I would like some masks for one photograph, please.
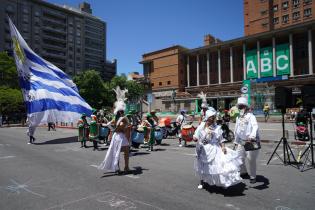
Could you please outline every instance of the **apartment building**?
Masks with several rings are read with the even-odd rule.
[[[312,0],[244,0],[244,28],[245,36],[256,34],[286,27],[314,20],[315,17],[313,13],[315,12],[315,2]]]
[[[11,18],[23,37],[32,49],[41,56],[54,64],[63,70],[68,74],[72,76],[78,74],[87,69],[93,69],[100,72],[104,79],[108,79],[116,74],[116,62],[110,62],[106,60],[106,22],[92,15],[92,10],[89,4],[85,2],[81,3],[78,8],[71,7],[66,5],[57,5],[41,0],[0,0],[0,19],[2,22],[0,25],[0,51],[6,51],[10,54],[12,54],[10,33],[7,16]]]

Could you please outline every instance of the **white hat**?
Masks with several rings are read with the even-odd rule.
[[[124,111],[126,108],[125,100],[127,100],[126,96],[125,96],[128,91],[127,89],[121,90],[119,86],[117,86],[116,89],[112,89],[115,91],[116,95],[116,99],[117,99],[115,103],[114,104],[115,109],[114,110],[114,114],[116,115],[118,111]]]
[[[248,103],[248,99],[247,98],[242,96],[243,97],[239,97],[237,101],[237,106],[240,105],[244,105],[248,107],[249,107]]]
[[[208,104],[204,103],[202,103],[201,106],[201,108],[208,108]]]
[[[203,121],[207,121],[209,117],[217,115],[216,114],[216,110],[212,107],[208,107],[210,108],[206,111]]]

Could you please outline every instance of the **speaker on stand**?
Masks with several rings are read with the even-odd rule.
[[[304,109],[308,112],[308,118],[310,130],[310,141],[309,145],[302,154],[301,157],[302,158],[305,154],[304,162],[301,168],[299,169],[302,171],[304,171],[305,165],[306,167],[307,162],[311,162],[310,166],[312,169],[315,165],[314,164],[314,152],[313,145],[314,147],[313,140],[313,136],[312,109],[313,108],[315,107],[315,85],[306,85],[301,88],[301,92],[303,104]],[[311,157],[308,156],[312,155],[311,156]]]
[[[292,107],[292,89],[284,87],[276,87],[275,90],[275,105],[277,109],[281,109],[282,119],[282,137],[273,152],[267,163],[268,164],[269,164],[273,156],[276,154],[283,163],[284,165],[296,163],[297,162],[291,149],[287,141],[286,135],[285,134],[285,130],[284,115],[286,111],[286,108],[288,108]],[[281,143],[283,143],[283,161],[280,156],[277,152],[277,150]],[[291,162],[290,156],[294,161],[295,162]]]

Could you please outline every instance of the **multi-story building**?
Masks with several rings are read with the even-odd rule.
[[[311,0],[244,0],[244,28],[245,36],[269,31],[286,27],[297,24],[303,23],[309,21],[314,20],[315,16],[313,14],[315,11],[315,3]]]
[[[155,98],[171,96],[174,90],[177,91],[184,91],[185,85],[185,74],[184,72],[185,68],[184,63],[186,58],[182,55],[187,49],[181,46],[177,45],[171,47],[148,53],[143,55],[143,60],[139,63],[142,63],[144,68],[144,74],[145,78],[150,78],[150,84],[151,88],[154,93]],[[160,107],[159,100],[156,100],[155,103],[156,107]]]
[[[102,76],[106,75],[106,66],[113,66],[113,64],[106,61],[106,23],[100,19],[92,15],[92,10],[89,4],[85,2],[79,5],[79,8],[75,8],[64,5],[57,5],[41,0],[0,0],[0,19],[2,22],[0,25],[0,51],[7,51],[12,54],[10,33],[7,16],[11,18],[23,37],[32,49],[42,57],[56,65],[70,75],[75,75],[87,69],[93,69],[100,72]],[[116,61],[113,68],[110,68],[110,75],[116,74]]]
[[[292,88],[293,92],[293,101],[298,102],[301,97],[301,86],[311,84],[315,84],[315,61],[314,57],[315,51],[315,20],[311,20],[291,25],[227,41],[221,41],[210,36],[205,36],[203,47],[192,49],[188,49],[177,51],[176,57],[181,58],[175,62],[171,60],[165,55],[160,55],[160,51],[164,52],[165,49],[143,55],[144,72],[153,84],[152,89],[154,98],[152,107],[161,109],[163,111],[173,111],[175,106],[175,110],[185,109],[199,111],[201,100],[196,96],[202,91],[207,94],[208,103],[215,108],[222,107],[227,109],[236,103],[236,99],[242,94],[240,90],[245,81],[250,83],[251,97],[251,104],[255,110],[261,111],[264,103],[268,103],[272,109],[275,109],[275,87],[282,86]],[[152,58],[158,58],[159,63],[161,63],[165,66],[172,66],[173,70],[164,71],[154,66],[155,59]],[[171,81],[170,77],[175,81],[181,82],[169,89],[165,81]],[[173,88],[176,92],[175,99],[169,90]],[[149,54],[152,59],[147,59]]]

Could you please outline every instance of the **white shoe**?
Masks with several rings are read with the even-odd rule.
[[[199,184],[198,187],[198,189],[203,189],[203,185]]]
[[[181,143],[180,145],[179,143],[179,147],[182,147]]]
[[[31,144],[29,141],[27,144]]]

